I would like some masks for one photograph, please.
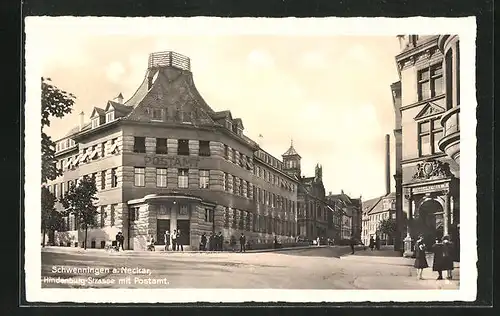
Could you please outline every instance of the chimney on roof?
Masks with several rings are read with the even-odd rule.
[[[84,111],[80,112],[79,116],[80,120],[79,128],[80,132],[83,128],[84,124],[84,112],[82,112]]]
[[[386,191],[386,195],[390,193],[390,145],[390,138],[389,134],[385,134],[385,156],[386,154],[385,161],[385,173]]]
[[[118,103],[123,104],[123,98],[124,100],[122,93],[120,92],[118,96],[113,99],[113,101]]]

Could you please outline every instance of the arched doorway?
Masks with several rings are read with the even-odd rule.
[[[424,242],[429,246],[434,244],[436,237],[443,237],[443,208],[441,204],[437,201],[433,199],[429,199],[422,202],[417,212],[415,220],[417,234],[424,234]]]

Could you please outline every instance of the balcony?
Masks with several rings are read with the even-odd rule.
[[[148,68],[167,67],[175,67],[184,70],[190,71],[190,59],[187,57],[177,53],[170,51],[160,52],[153,53],[149,55]]]
[[[444,113],[441,119],[441,124],[444,129],[444,135],[438,143],[440,150],[444,152],[459,164],[460,164],[460,133],[459,120],[460,106],[449,109],[446,113]]]

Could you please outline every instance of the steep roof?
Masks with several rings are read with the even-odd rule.
[[[109,102],[108,100],[108,106],[107,104],[106,110],[108,110],[111,105],[115,110],[124,114],[127,114],[131,112],[133,108],[131,106],[127,106],[110,100]]]
[[[297,156],[301,157],[300,156],[297,152],[293,146],[293,141],[292,139],[291,144],[289,148],[282,156],[282,157],[293,156]]]
[[[368,214],[371,210],[374,207],[380,202],[381,198],[382,197],[379,197],[375,198],[368,200],[362,202],[362,211],[364,214]]]

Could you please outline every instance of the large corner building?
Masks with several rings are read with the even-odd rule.
[[[428,244],[432,244],[435,237],[448,235],[459,245],[460,209],[459,203],[460,187],[460,127],[459,123],[460,103],[460,51],[458,36],[452,35],[428,36],[400,35],[401,51],[396,57],[400,81],[392,85],[396,122],[395,132],[396,144],[396,212],[398,219],[398,227],[404,242],[405,253],[410,254],[417,234],[423,234]]]
[[[299,157],[293,147],[283,155],[283,161],[270,155],[245,135],[242,118],[233,118],[230,111],[216,112],[205,102],[195,86],[189,58],[172,52],[150,54],[146,76],[133,95],[126,102],[121,94],[113,100],[93,109],[89,123],[85,123],[82,115],[81,124],[70,131],[67,136],[57,141],[56,152],[58,167],[63,170],[63,175],[47,184],[58,199],[65,194],[72,183],[85,176],[93,177],[97,183],[99,210],[98,227],[89,231],[88,244],[100,249],[120,231],[125,235],[125,248],[138,250],[145,249],[149,238],[153,235],[158,244],[162,244],[165,230],[181,229],[181,243],[194,249],[198,247],[202,233],[222,232],[226,241],[244,232],[248,240],[255,243],[271,243],[275,235],[283,242],[292,241],[297,234],[297,193],[299,182],[296,172],[300,170]],[[66,218],[65,232],[59,234],[57,244],[82,244],[83,238],[74,217]]]

